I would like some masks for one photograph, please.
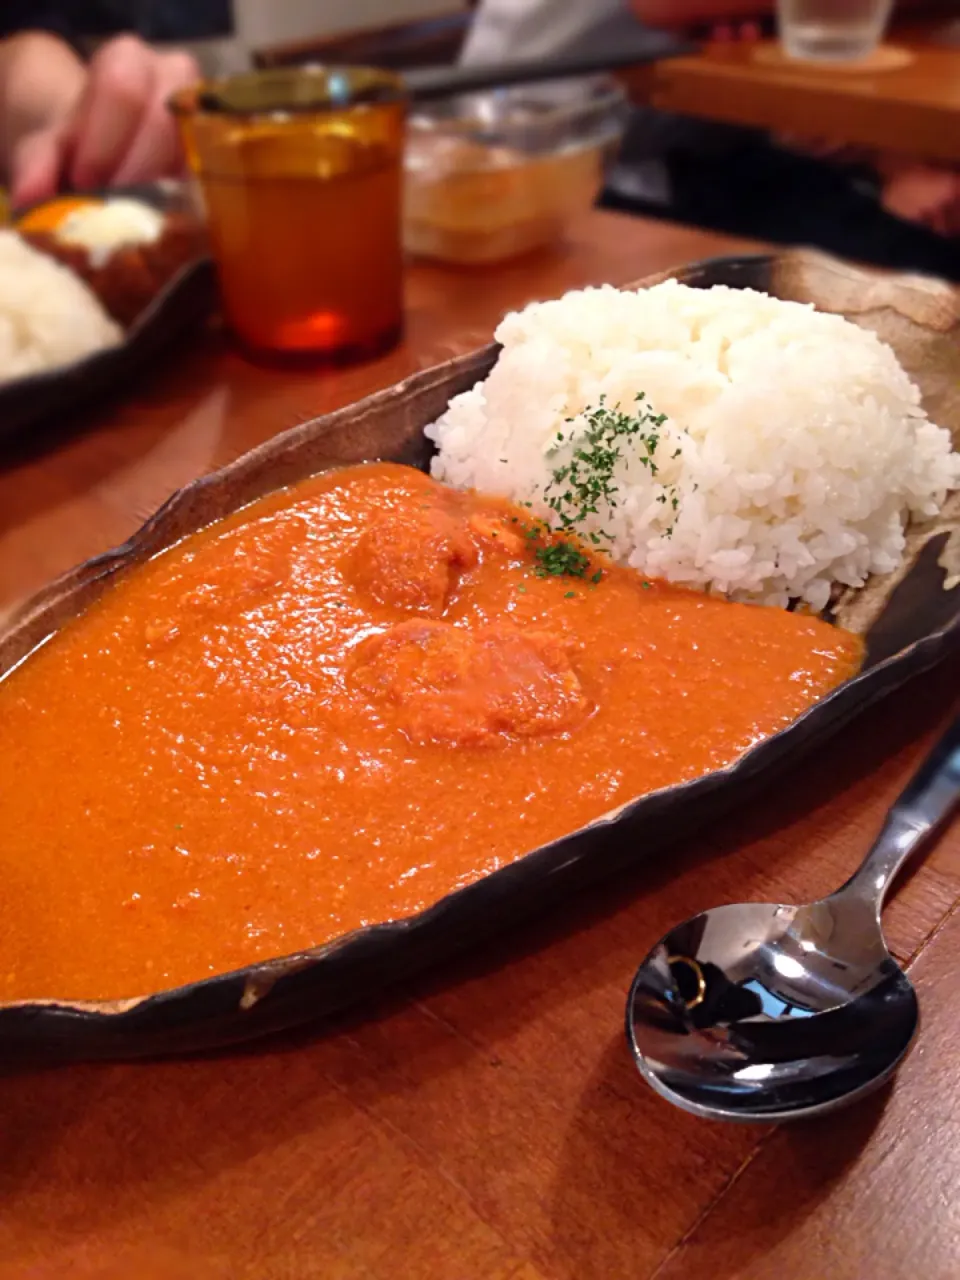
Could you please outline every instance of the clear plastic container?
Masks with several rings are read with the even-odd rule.
[[[457,264],[487,264],[505,260],[561,239],[570,220],[592,207],[602,187],[605,169],[617,154],[628,110],[625,95],[611,78],[600,77],[472,94],[416,108],[410,121],[405,162],[404,244],[410,254]]]

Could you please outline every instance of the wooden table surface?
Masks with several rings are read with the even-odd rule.
[[[216,1057],[128,1065],[84,1065],[0,1076],[0,1279],[5,1280],[715,1280],[898,1280],[916,1272],[928,1280],[955,1280],[960,1272],[960,1037],[954,982],[960,963],[960,837],[952,829],[898,890],[885,915],[889,940],[918,983],[923,1012],[922,1038],[893,1088],[834,1119],[782,1129],[717,1125],[681,1114],[652,1094],[636,1077],[621,1031],[625,995],[637,961],[669,925],[708,905],[746,899],[810,900],[837,885],[856,864],[889,804],[955,703],[960,664],[954,663],[872,710],[754,809],[731,818],[653,867],[649,864],[324,1031],[302,1032]],[[210,336],[124,400],[4,458],[0,473],[0,603],[8,604],[58,571],[124,537],[171,489],[308,415],[328,410],[485,339],[503,309],[589,281],[619,281],[736,247],[731,241],[680,228],[594,213],[582,223],[566,251],[477,276],[421,268],[410,274],[408,342],[380,362],[337,374],[289,376],[253,369]]]
[[[662,61],[623,74],[634,99],[664,110],[797,135],[828,138],[867,147],[902,152],[941,161],[960,162],[960,46],[935,43],[934,29],[926,33],[905,32],[902,39],[895,34],[879,56],[904,54],[904,65],[878,69],[837,69],[781,59],[776,42],[713,44],[695,55]]]

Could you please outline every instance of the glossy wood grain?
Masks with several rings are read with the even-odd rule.
[[[934,34],[923,37],[907,32],[903,41],[893,40],[891,46],[908,54],[904,66],[874,71],[838,70],[768,58],[778,50],[775,44],[713,44],[694,56],[672,59],[625,74],[633,98],[661,109],[796,135],[836,139],[852,144],[955,162],[960,161],[960,48],[934,43]]]
[[[960,830],[954,827],[899,889],[885,918],[897,956],[914,962],[924,1010],[923,1039],[893,1093],[821,1125],[786,1132],[708,1124],[671,1109],[640,1084],[622,1039],[623,1002],[636,963],[667,926],[704,906],[730,900],[815,898],[845,878],[934,734],[960,698],[958,662],[877,707],[763,799],[652,869],[648,864],[326,1031],[302,1033],[220,1056],[140,1065],[88,1066],[0,1076],[0,1280],[665,1280],[775,1276],[779,1280],[898,1280],[915,1257],[930,1280],[949,1278],[960,1163],[953,1142],[958,1084],[952,974],[960,963]],[[484,338],[502,309],[589,280],[623,280],[733,246],[698,233],[598,214],[583,223],[567,251],[496,272],[462,275],[420,268],[411,276],[407,345],[374,365],[323,376],[273,374],[244,365],[214,336],[127,399],[5,459],[0,478],[0,588],[5,605],[67,563],[120,538],[174,486],[306,415],[332,408]]]

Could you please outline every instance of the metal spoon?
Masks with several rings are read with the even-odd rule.
[[[769,1122],[827,1112],[874,1090],[890,1077],[906,1053],[917,1031],[919,1012],[915,990],[886,948],[879,919],[886,893],[906,860],[940,827],[960,799],[960,719],[951,726],[890,811],[875,844],[854,876],[830,897],[806,906],[760,903],[723,906],[698,915],[668,933],[639,968],[627,1001],[627,1036],[640,1073],[657,1092],[685,1110],[704,1117]]]

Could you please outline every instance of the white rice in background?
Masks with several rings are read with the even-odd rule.
[[[426,434],[439,446],[432,472],[439,480],[532,503],[536,515],[552,516],[542,497],[554,470],[570,458],[569,432],[584,434],[583,412],[600,403],[632,412],[637,391],[644,391],[654,412],[667,415],[655,456],[659,470],[655,478],[639,460],[638,445],[628,439],[616,469],[617,505],[588,518],[582,529],[611,533],[614,558],[654,577],[777,606],[798,598],[817,611],[825,607],[834,582],[859,587],[871,573],[887,573],[901,563],[906,521],[935,515],[949,490],[960,486],[960,462],[947,431],[927,421],[917,390],[890,349],[873,334],[844,319],[759,293],[719,287],[701,291],[670,281],[646,290],[588,289],[506,316],[495,334],[504,349],[488,378],[457,398]],[[556,452],[558,431],[568,437]]]
[[[123,332],[107,314],[94,294],[72,271],[29,245],[13,231],[0,231],[0,382],[65,365],[120,342]]]

